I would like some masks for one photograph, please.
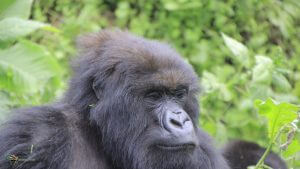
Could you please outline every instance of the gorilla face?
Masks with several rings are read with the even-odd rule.
[[[124,32],[117,31],[115,32],[103,32],[96,36],[94,35],[87,38],[88,44],[82,42],[90,52],[80,62],[79,70],[86,70],[80,73],[83,77],[87,76],[86,80],[82,80],[92,84],[91,88],[96,98],[90,98],[86,96],[85,100],[94,102],[88,118],[96,125],[101,136],[101,143],[107,156],[117,168],[136,169],[161,169],[190,168],[207,169],[216,168],[220,169],[218,159],[209,144],[210,140],[208,136],[197,127],[198,111],[198,103],[196,97],[198,90],[198,79],[191,66],[186,63],[175,51],[165,44],[154,41],[144,39]],[[93,77],[89,77],[92,73]]]

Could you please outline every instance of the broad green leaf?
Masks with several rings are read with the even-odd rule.
[[[5,10],[14,3],[15,3],[16,0],[1,0],[0,5],[0,17],[1,15],[4,11]]]
[[[289,82],[285,76],[280,73],[273,73],[272,76],[272,85],[273,83],[275,87],[276,87],[281,91],[286,92],[292,89],[292,88]]]
[[[30,92],[34,93],[41,89],[48,79],[56,75],[60,72],[60,68],[57,63],[49,54],[45,49],[38,45],[28,41],[22,41],[11,48],[4,50],[0,51],[0,89],[16,92]]]
[[[273,92],[269,86],[267,85],[262,84],[258,84],[252,83],[254,84],[251,84],[249,88],[249,92],[251,93],[251,98],[254,99],[260,99],[264,100],[270,97],[273,93]]]
[[[11,40],[16,39],[22,36],[25,36],[40,28],[43,28],[47,30],[55,30],[57,29],[51,26],[50,25],[35,21],[30,20],[26,20],[19,18],[7,18],[1,21],[0,22],[0,41]]]
[[[259,114],[266,117],[268,120],[268,128],[269,136],[272,140],[278,132],[279,132],[280,128],[289,123],[293,122],[297,117],[297,112],[299,109],[299,107],[295,105],[283,102],[284,103],[276,103],[271,99],[270,98],[265,101],[260,100],[256,100],[255,103],[256,106],[259,110]]]
[[[30,15],[31,7],[33,0],[14,0],[14,2],[9,5],[5,10],[0,11],[0,19],[11,17],[17,17],[25,19],[28,19]],[[4,0],[0,0],[2,1]]]
[[[283,152],[284,157],[288,157],[292,156],[298,152],[300,152],[300,145],[299,140],[293,140],[291,144],[290,144],[286,150],[286,151]]]
[[[260,84],[264,84],[268,85],[271,83],[272,79],[272,73],[274,65],[273,66],[273,61],[269,58],[265,56],[259,55],[257,55],[255,56],[256,64],[253,69],[252,76],[252,82]]]
[[[232,38],[223,33],[221,33],[226,45],[231,51],[235,56],[235,59],[242,65],[249,67],[250,65],[249,53],[247,47],[243,45],[243,44]]]
[[[202,84],[204,88],[205,92],[209,93],[210,92],[218,91],[218,95],[220,99],[227,101],[231,100],[232,98],[232,96],[225,83],[219,82],[218,78],[213,74],[209,72],[204,72],[203,75],[202,80]]]

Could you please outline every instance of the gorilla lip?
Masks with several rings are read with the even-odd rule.
[[[179,150],[188,149],[192,149],[196,147],[196,145],[192,143],[187,143],[185,144],[169,145],[164,145],[160,144],[156,145],[158,148],[166,150]]]

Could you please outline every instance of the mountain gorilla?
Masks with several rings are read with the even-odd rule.
[[[74,65],[74,74],[64,98],[56,103],[39,107],[20,109],[11,120],[4,124],[0,132],[0,169],[100,169],[230,169],[221,153],[214,148],[211,138],[198,127],[199,106],[196,98],[199,91],[197,77],[191,66],[184,61],[179,54],[167,45],[156,41],[144,39],[119,30],[113,31],[104,30],[100,33],[82,37],[79,41],[80,57]]]

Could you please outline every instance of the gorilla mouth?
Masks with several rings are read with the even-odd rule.
[[[193,143],[188,143],[184,144],[170,145],[163,145],[161,144],[155,145],[159,148],[165,150],[169,150],[173,151],[178,150],[184,150],[193,149],[197,146]]]

